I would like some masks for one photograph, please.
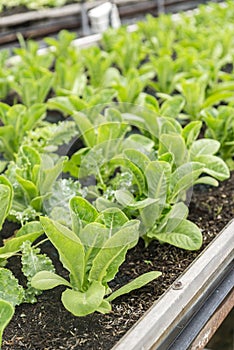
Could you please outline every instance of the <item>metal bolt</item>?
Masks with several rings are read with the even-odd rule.
[[[178,281],[174,282],[174,283],[172,287],[174,290],[178,290],[183,288],[183,285],[181,281]]]

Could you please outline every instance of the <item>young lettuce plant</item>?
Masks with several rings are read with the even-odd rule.
[[[0,55],[0,99],[4,99],[6,98],[8,94],[10,89],[9,84],[10,80],[12,79],[11,74],[9,67],[7,67],[7,60],[9,57],[9,51],[7,50],[1,50]]]
[[[102,41],[103,47],[109,49],[108,51],[113,63],[118,67],[123,76],[127,76],[127,75],[131,69],[136,68],[142,69],[141,68],[142,63],[146,56],[147,52],[142,44],[140,34],[139,32],[130,33],[123,29],[118,32],[119,35],[114,34],[112,31],[105,33]],[[113,40],[113,45],[107,45],[110,41],[109,36],[115,36],[115,40]]]
[[[233,158],[234,152],[234,108],[227,106],[221,106],[217,108],[210,108],[203,111],[202,114],[203,120],[205,121],[207,128],[205,134],[206,137],[211,138],[220,142],[220,148],[218,152],[223,160],[225,160],[231,170],[234,170],[234,162]]]
[[[78,131],[75,122],[70,120],[67,120],[55,123],[44,122],[39,126],[32,130],[28,131],[26,136],[23,138],[22,145],[26,145],[32,147],[40,153],[45,153],[58,152],[59,147],[63,146],[68,148],[69,143],[73,137],[77,137]]]
[[[50,71],[44,68],[40,68],[32,67],[31,69],[29,68],[20,70],[14,75],[15,79],[11,83],[11,87],[18,95],[21,101],[25,106],[29,107],[37,103],[43,103],[48,95],[50,90],[52,87],[54,78],[54,74]]]
[[[172,124],[164,124],[164,130],[171,128],[171,133],[162,133],[159,138],[159,146],[157,154],[152,153],[153,144],[150,145],[150,140],[146,144],[146,138],[141,138],[137,134],[137,142],[131,135],[131,142],[134,140],[136,148],[124,148],[121,154],[109,160],[108,168],[112,170],[112,179],[106,183],[107,187],[103,194],[103,198],[97,198],[96,205],[99,210],[115,205],[122,209],[129,218],[136,217],[142,222],[141,231],[146,241],[153,236],[162,242],[166,242],[177,246],[181,248],[194,250],[200,248],[202,241],[200,230],[192,223],[186,219],[188,215],[188,209],[181,201],[186,200],[186,194],[189,189],[196,184],[201,183],[218,186],[217,180],[223,180],[229,177],[229,172],[225,163],[213,154],[219,149],[219,143],[214,140],[204,139],[196,140],[202,124],[198,121],[190,123],[178,133],[172,128],[175,124],[173,119]],[[126,183],[119,175],[116,169],[121,169],[121,173],[127,173],[131,176],[126,179]],[[172,222],[174,219],[174,224],[166,225],[167,221]],[[131,143],[126,142],[124,146],[128,147]],[[141,152],[139,145],[142,141]],[[201,177],[202,173],[208,175]]]
[[[153,151],[154,142],[144,136],[132,134],[122,142],[122,152],[117,153],[116,155],[112,154],[105,158],[103,154],[98,159],[98,155],[96,146],[92,148],[85,153],[76,154],[77,175],[80,177],[88,175],[86,174],[101,175],[96,177],[95,188],[99,190],[94,194],[95,204],[99,211],[106,210],[115,207],[122,209],[129,219],[135,218],[139,218],[141,222],[141,233],[147,241],[147,233],[151,232],[152,227],[158,227],[157,235],[163,226],[159,225],[167,213],[168,221],[170,218],[169,212],[175,215],[176,211],[173,211],[174,205],[180,200],[185,198],[186,191],[197,182],[204,169],[204,164],[197,162],[190,162],[184,163],[184,154],[180,160],[179,154],[175,153],[175,156],[170,152],[161,152],[159,161]],[[180,213],[177,222],[177,226],[167,226],[167,230],[171,227],[170,243],[182,248],[191,250],[200,248],[201,242],[201,234],[199,229],[193,224],[186,220],[188,213],[186,206],[181,203],[179,205]],[[173,230],[178,227],[180,235],[180,242],[175,233],[173,240]],[[176,161],[181,164],[174,168],[174,159],[176,155]],[[98,150],[102,150],[104,144],[100,144]],[[179,150],[180,142],[177,148],[174,144],[175,150]],[[89,195],[91,185],[87,189]],[[165,238],[165,242],[169,243],[169,239]],[[185,230],[186,224],[189,230]],[[178,224],[183,220],[180,227]],[[108,146],[108,150],[113,148]],[[162,237],[159,241],[163,242]]]
[[[89,118],[92,111],[92,119],[101,111],[108,105],[112,103],[112,101],[116,94],[116,91],[113,89],[101,89],[97,94],[95,90],[90,86],[86,86],[81,97],[73,95],[65,96],[57,96],[49,99],[46,104],[49,110],[57,110],[61,112],[65,116],[72,116],[80,111],[88,114]]]
[[[82,51],[83,65],[87,68],[90,84],[93,88],[98,89],[102,88],[103,87],[103,83],[106,79],[104,77],[108,76],[110,68],[112,70],[111,66],[112,62],[112,59],[109,53],[100,49],[99,47],[94,46]]]
[[[7,175],[14,188],[14,195],[13,202],[10,214],[11,217],[16,219],[22,223],[29,220],[34,219],[43,211],[43,203],[51,194],[51,190],[54,183],[61,172],[63,167],[64,157],[59,158],[57,162],[48,154],[41,155],[34,149],[28,146],[22,146],[20,149],[15,163],[11,162],[6,172]]]
[[[202,243],[202,236],[198,227],[187,219],[188,213],[188,209],[185,204],[180,201],[188,189],[196,182],[204,167],[203,163],[193,162],[181,165],[174,172],[171,165],[168,161],[158,160],[152,161],[145,155],[134,149],[125,149],[122,157],[115,157],[109,162],[115,167],[123,167],[133,174],[131,185],[135,186],[130,188],[129,183],[120,183],[119,188],[115,187],[110,187],[108,192],[112,194],[112,196],[100,198],[96,199],[96,205],[99,210],[107,208],[114,205],[124,211],[128,218],[135,217],[141,221],[140,231],[146,243],[153,239],[157,239],[162,243],[169,243],[183,249],[192,250],[199,249]]]
[[[12,65],[12,69],[14,73],[16,73],[23,69],[23,70],[39,68],[40,67],[44,69],[49,69],[51,66],[53,62],[53,56],[51,52],[49,51],[48,50],[47,54],[40,55],[42,54],[38,54],[39,46],[38,42],[31,40],[29,40],[25,41],[23,37],[20,33],[17,33],[20,46],[19,48],[14,48],[14,54],[18,55],[20,58],[16,65]]]
[[[172,94],[176,87],[176,85],[186,74],[183,67],[183,59],[178,59],[174,60],[168,55],[164,55],[160,57],[151,56],[148,65],[151,70],[156,73],[157,80],[149,83],[150,86],[154,88],[156,92],[159,92],[167,94]]]
[[[188,119],[195,120],[202,119],[201,113],[203,109],[214,106],[222,101],[226,101],[233,100],[233,91],[227,89],[226,85],[221,89],[214,88],[207,92],[208,86],[208,75],[203,73],[200,77],[196,78],[187,79],[187,80],[183,79],[177,85],[177,90],[179,90],[184,97],[186,102],[185,105],[184,110],[188,115]]]
[[[22,143],[23,139],[27,134],[27,133],[35,128],[45,116],[46,106],[42,104],[35,104],[28,108],[22,105],[17,104],[12,107],[4,103],[0,103],[0,118],[3,124],[0,128],[0,151],[3,155],[6,160],[14,160]]]
[[[176,24],[171,15],[161,15],[157,19],[150,15],[146,15],[146,21],[139,22],[138,25],[140,34],[143,35],[143,38],[148,49],[150,54],[158,55],[160,56],[164,54],[171,56],[173,53],[174,48],[176,39],[176,29],[175,31]]]
[[[192,121],[183,128],[177,120],[167,117],[158,117],[153,106],[153,110],[148,109],[139,114],[135,115],[123,114],[123,119],[136,125],[142,132],[146,136],[154,141],[158,159],[163,160],[170,159],[173,172],[177,168],[189,162],[199,162],[204,165],[202,173],[209,175],[204,177],[199,178],[198,183],[202,183],[216,186],[219,184],[215,179],[222,181],[226,179],[230,176],[229,169],[223,160],[219,157],[214,155],[219,151],[220,144],[217,140],[207,139],[197,139],[202,126],[201,121]]]
[[[58,35],[58,39],[52,38],[47,38],[43,40],[52,47],[51,50],[55,58],[55,79],[53,85],[53,89],[55,92],[56,96],[64,96],[72,94],[79,96],[83,95],[83,90],[86,84],[87,79],[85,74],[80,52],[77,48],[72,45],[72,41],[76,38],[76,34],[62,29]]]
[[[43,271],[36,274],[32,279],[31,283],[34,288],[44,290],[53,288],[59,285],[63,285],[67,287],[62,294],[62,302],[65,308],[76,316],[84,316],[97,311],[103,313],[111,312],[111,306],[110,302],[116,298],[133,290],[141,287],[161,275],[159,271],[152,271],[141,276],[112,293],[108,285],[109,282],[113,280],[129,249],[136,245],[139,235],[139,222],[136,220],[129,220],[123,212],[116,208],[111,208],[105,211],[99,213],[91,204],[81,197],[74,197],[71,201],[71,216],[73,224],[72,230],[48,218],[41,217],[41,223],[47,236],[58,251],[60,259],[64,266],[69,272],[69,281],[54,273]]]

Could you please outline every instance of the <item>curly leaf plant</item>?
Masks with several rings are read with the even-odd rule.
[[[50,259],[44,254],[40,254],[40,249],[31,246],[31,242],[25,239],[29,238],[28,235],[25,235],[23,244],[18,242],[18,248],[17,250],[22,252],[22,256],[21,260],[22,264],[22,271],[27,279],[27,286],[25,289],[20,285],[18,281],[13,274],[9,269],[0,267],[0,337],[0,348],[2,341],[2,335],[5,328],[12,318],[14,314],[16,306],[22,303],[33,303],[37,301],[36,296],[42,293],[41,291],[36,289],[31,286],[31,279],[33,275],[42,270],[46,270],[51,272],[55,271],[53,265]],[[32,237],[32,227],[30,227],[31,233],[28,234]],[[0,257],[3,256],[0,252]],[[34,233],[34,240],[36,236]],[[41,225],[37,223],[35,224]]]

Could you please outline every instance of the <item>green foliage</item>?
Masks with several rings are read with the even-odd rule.
[[[111,311],[111,306],[105,295],[111,293],[108,284],[114,277],[118,271],[119,267],[124,261],[127,250],[134,246],[138,240],[138,234],[139,222],[135,220],[128,221],[127,217],[119,210],[114,208],[98,213],[95,208],[81,197],[74,197],[71,201],[71,214],[76,232],[72,231],[58,223],[47,218],[41,218],[41,222],[47,235],[58,251],[60,259],[64,266],[70,273],[70,282],[55,274],[43,271],[35,275],[32,280],[32,285],[37,288],[42,289],[50,289],[61,284],[69,287],[62,294],[62,301],[66,309],[77,316],[84,316],[95,311],[105,313]],[[126,286],[109,299],[112,300],[118,296],[129,292],[134,289],[139,288],[160,275],[159,271],[141,278],[133,283]]]
[[[1,50],[0,53],[0,99],[5,99],[7,96],[9,92],[10,88],[9,84],[11,79],[12,79],[9,68],[7,70],[6,66],[7,64],[7,60],[9,57],[9,52],[6,50]]]
[[[3,175],[0,175],[0,195],[1,201],[0,220],[0,231],[2,228],[2,226],[4,222],[10,211],[12,203],[13,193],[13,189],[11,184],[7,178]]]
[[[53,83],[54,78],[53,73],[48,70],[44,68],[38,68],[34,67],[28,68],[19,70],[15,78],[11,83],[12,88],[16,91],[19,97],[23,104],[29,107],[37,103],[43,103],[48,95]]]
[[[46,55],[38,54],[38,44],[30,40],[26,43],[19,34],[20,47],[13,51],[19,56],[14,65],[5,51],[0,54],[0,98],[12,97],[12,106],[0,102],[0,150],[2,157],[0,165],[0,191],[1,203],[0,228],[6,219],[18,220],[23,226],[0,247],[0,265],[6,267],[7,259],[16,254],[22,253],[22,269],[28,285],[23,289],[10,271],[4,268],[0,268],[0,341],[4,329],[14,313],[14,307],[22,302],[34,302],[41,291],[63,285],[62,302],[67,310],[77,316],[83,316],[95,312],[106,313],[111,311],[111,301],[118,297],[142,286],[158,277],[160,273],[155,271],[142,275],[112,293],[109,284],[115,277],[129,250],[136,245],[141,235],[147,245],[154,240],[188,250],[198,250],[202,244],[201,230],[188,219],[188,209],[186,203],[187,191],[197,184],[215,185],[229,177],[229,170],[224,161],[233,169],[234,140],[233,97],[233,34],[234,6],[229,0],[226,7],[215,4],[209,4],[209,11],[204,7],[191,16],[180,14],[179,20],[174,21],[171,15],[163,15],[156,19],[149,15],[133,34],[122,28],[117,31],[111,29],[103,34],[100,47],[91,47],[81,51],[73,45],[74,34],[64,31],[59,34],[58,39],[48,38],[44,41],[52,46]],[[44,232],[58,252],[60,260],[69,275],[66,279],[56,273],[50,259],[31,243]],[[48,122],[54,110],[73,119],[52,124]],[[59,156],[65,149],[76,150],[69,158]],[[57,179],[62,171],[73,178]],[[34,7],[36,3],[31,1],[29,6]],[[78,141],[70,147],[69,142]]]
[[[15,252],[12,251],[16,249],[22,251],[22,271],[27,279],[27,289],[25,289],[19,284],[17,280],[9,269],[3,268],[0,267],[0,336],[0,347],[2,342],[2,335],[5,328],[13,316],[15,311],[15,306],[24,302],[28,302],[32,303],[36,301],[36,296],[42,293],[41,291],[36,289],[31,286],[31,280],[34,275],[41,270],[45,270],[53,272],[54,268],[50,259],[44,254],[40,254],[40,249],[32,247],[31,243],[28,239],[34,240],[37,236],[32,234],[33,227],[32,223],[29,223],[27,229],[23,228],[22,231],[31,231],[30,233],[18,232],[19,237],[11,239],[11,244],[5,245],[1,250],[0,256],[4,256],[3,252],[5,248],[5,257],[7,256],[6,252],[8,249],[8,257]],[[33,226],[40,225],[40,223],[36,222]]]
[[[0,152],[4,154],[5,159],[10,160],[14,160],[22,142],[24,137],[26,136],[28,132],[34,129],[45,116],[46,107],[42,104],[35,104],[28,108],[20,104],[17,104],[11,107],[4,103],[0,103],[0,118],[3,124],[0,128]]]
[[[10,321],[14,314],[14,307],[9,302],[0,299],[0,347],[2,343],[2,338],[3,332],[6,327]]]
[[[28,146],[21,146],[16,163],[11,163],[6,173],[14,188],[14,195],[11,213],[9,213],[21,222],[27,221],[38,216],[43,210],[43,202],[50,196],[53,184],[62,171],[63,165],[64,157],[60,157],[56,163],[50,155],[40,155],[35,149]]]
[[[26,136],[24,138],[22,143],[35,149],[41,153],[47,153],[56,152],[60,146],[67,144],[67,150],[69,143],[73,137],[77,136],[78,131],[74,122],[66,120],[67,121],[63,121],[56,123],[51,123],[45,122],[41,125],[32,130],[28,131]]]
[[[6,241],[2,247],[0,247],[0,259],[7,259],[12,256],[14,255],[21,250],[21,247],[24,242],[27,241],[33,242],[35,240],[43,234],[43,230],[40,223],[35,221],[36,222],[32,221],[33,222],[26,223],[23,227],[18,230],[15,236],[16,237],[11,237]]]
[[[13,305],[13,306],[18,305],[23,301],[24,296],[24,292],[23,287],[18,284],[18,280],[17,280],[9,269],[1,268],[0,269],[0,299],[7,301]]]
[[[0,348],[2,343],[2,338],[3,332],[6,327],[12,318],[14,314],[15,310],[15,305],[19,305],[23,301],[24,293],[23,287],[19,285],[17,279],[13,275],[9,269],[1,268],[0,266]]]
[[[234,111],[233,107],[222,106],[217,109],[211,108],[204,110],[203,114],[203,118],[208,128],[207,129],[205,135],[206,137],[211,138],[220,142],[220,146],[219,153],[223,160],[225,160],[229,166],[232,171],[234,168],[234,163],[233,159],[234,151]]]
[[[22,264],[22,271],[27,279],[27,288],[24,292],[24,302],[33,303],[37,301],[36,296],[40,295],[41,291],[32,287],[31,282],[33,276],[40,271],[45,271],[54,272],[54,267],[49,257],[45,254],[40,254],[40,249],[31,246],[31,241],[24,241],[21,246],[22,256],[21,260]]]

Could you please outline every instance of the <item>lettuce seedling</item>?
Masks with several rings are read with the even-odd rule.
[[[14,48],[14,54],[18,55],[20,57],[20,61],[14,66],[12,68],[13,72],[16,73],[20,70],[28,69],[32,69],[42,67],[40,68],[46,69],[50,68],[53,62],[53,56],[51,52],[49,50],[46,55],[45,53],[44,55],[38,54],[39,47],[39,43],[35,41],[31,40],[29,40],[25,41],[22,34],[19,33],[17,34],[20,45],[20,47],[18,48]]]
[[[53,158],[47,154],[41,155],[34,149],[28,146],[22,146],[17,157],[16,163],[12,162],[11,163],[8,168],[6,174],[13,186],[14,190],[14,195],[12,207],[10,215],[22,222],[37,218],[39,213],[43,212],[43,203],[51,194],[52,187],[57,178],[62,171],[63,163],[66,158],[61,157],[56,163]]]
[[[4,103],[0,103],[0,119],[3,124],[0,128],[0,151],[3,155],[6,160],[14,160],[24,138],[30,130],[33,130],[45,116],[46,106],[42,104],[35,104],[28,108],[22,105],[17,104],[12,107]]]
[[[35,149],[40,153],[49,153],[58,151],[59,146],[64,146],[69,148],[69,143],[73,137],[77,137],[78,131],[76,127],[75,122],[70,120],[67,120],[56,123],[52,123],[46,122],[32,130],[28,131],[22,142],[22,145],[26,145],[31,147]]]
[[[222,106],[218,108],[213,108],[207,109],[202,112],[203,120],[205,121],[207,128],[205,134],[206,137],[211,138],[220,142],[220,148],[218,152],[224,161],[225,160],[231,170],[234,170],[234,162],[233,158],[234,152],[234,107]]]
[[[46,234],[57,250],[61,261],[70,274],[70,280],[68,281],[62,277],[56,274],[44,271],[37,273],[32,279],[32,286],[38,289],[50,289],[62,284],[68,288],[62,293],[62,302],[66,309],[77,316],[83,316],[97,311],[103,313],[111,312],[111,301],[121,295],[127,293],[148,283],[159,276],[160,272],[156,271],[150,272],[139,277],[113,293],[112,294],[108,284],[114,277],[118,271],[119,267],[124,261],[127,251],[137,243],[139,235],[139,222],[136,220],[129,220],[120,209],[113,208],[99,213],[90,203],[80,197],[74,197],[71,201],[71,214],[73,222],[73,229],[72,231],[66,227],[45,217],[41,217],[41,222]]]
[[[107,74],[109,68],[110,68],[112,61],[111,57],[107,52],[103,51],[98,47],[94,46],[89,48],[82,51],[82,57],[84,66],[86,67],[88,71],[88,75],[90,82],[90,83],[92,87],[100,89],[103,85],[103,81],[106,80],[102,78]]]
[[[47,108],[50,110],[57,110],[61,112],[65,116],[72,116],[81,110],[83,114],[87,114],[89,118],[93,118],[108,105],[111,103],[117,92],[113,89],[101,89],[97,95],[95,89],[89,86],[86,86],[81,97],[73,95],[65,96],[58,96],[51,98],[47,101]]]
[[[38,68],[32,67],[31,69],[27,68],[28,69],[20,69],[14,76],[14,80],[11,81],[11,87],[18,95],[21,101],[25,106],[29,107],[37,103],[43,103],[48,95],[50,90],[52,87],[54,79],[54,74],[50,71],[44,68]]]
[[[1,50],[0,53],[0,99],[5,99],[7,96],[9,92],[10,88],[9,83],[11,80],[12,79],[10,70],[11,69],[7,68],[7,60],[9,57],[9,51],[7,50]]]

